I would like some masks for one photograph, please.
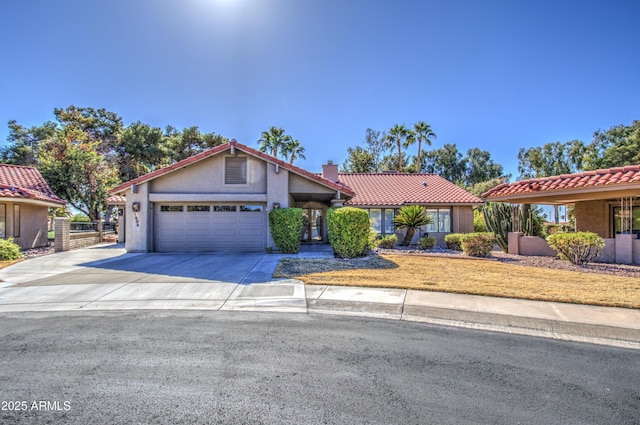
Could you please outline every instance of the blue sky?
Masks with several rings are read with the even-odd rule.
[[[412,124],[424,119],[438,135],[433,147],[455,142],[461,152],[476,146],[486,150],[515,177],[519,148],[575,139],[589,142],[594,131],[640,119],[640,1],[545,1],[313,0],[20,0],[0,4],[0,50],[3,59],[0,74],[0,142],[6,141],[8,119],[30,127],[52,119],[54,107],[79,106],[103,107],[119,114],[126,124],[139,120],[161,128],[169,124],[179,128],[195,125],[254,147],[262,130],[279,125],[306,147],[308,158],[295,164],[316,172],[326,160],[343,163],[347,147],[362,144],[367,127],[385,131],[396,123]]]

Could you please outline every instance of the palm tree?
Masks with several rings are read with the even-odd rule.
[[[398,214],[394,219],[394,222],[396,229],[406,229],[406,233],[401,245],[405,246],[409,246],[417,228],[433,223],[432,217],[426,214],[426,210],[423,206],[417,205],[409,205],[401,208]]]
[[[436,138],[436,135],[431,128],[431,126],[423,121],[414,124],[413,130],[418,142],[418,154],[417,152],[418,167],[417,171],[419,174],[422,170],[421,146],[423,141],[428,145],[431,145],[431,141],[430,138]]]
[[[395,142],[398,150],[398,159],[399,171],[402,172],[402,149],[403,143],[406,147],[413,143],[413,132],[406,128],[404,124],[400,125],[396,123],[389,131],[386,137],[389,141]]]
[[[284,157],[290,156],[290,160],[289,163],[293,165],[293,161],[297,158],[306,159],[304,155],[305,149],[300,143],[299,140],[289,137],[289,139],[283,144],[282,149],[282,153]]]
[[[259,150],[262,152],[270,154],[275,157],[277,157],[280,146],[286,144],[290,137],[284,133],[285,129],[273,126],[267,131],[263,131],[260,138],[257,142],[261,144]]]

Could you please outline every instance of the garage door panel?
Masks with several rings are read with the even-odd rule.
[[[155,242],[157,251],[166,252],[242,251],[263,251],[266,244],[266,214],[264,206],[251,206],[252,210],[258,207],[259,211],[248,211],[242,206],[236,205],[235,211],[230,211],[227,205],[224,211],[213,205],[183,205],[181,211],[175,211],[181,208],[174,205],[155,208]]]

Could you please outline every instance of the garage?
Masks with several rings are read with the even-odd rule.
[[[154,231],[155,251],[162,252],[196,252],[219,251],[264,251],[266,244],[266,209],[264,204],[238,204],[234,203],[216,204],[202,203],[194,204],[161,203],[154,206]]]

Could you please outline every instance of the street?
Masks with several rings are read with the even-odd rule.
[[[640,422],[640,354],[635,350],[400,321],[315,314],[288,314],[203,311],[4,313],[0,316],[0,423],[28,424],[147,423],[172,424],[189,423],[236,424],[393,424],[397,423],[522,424],[632,424]]]

